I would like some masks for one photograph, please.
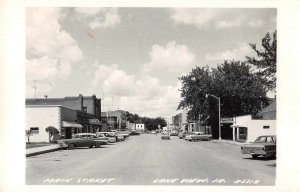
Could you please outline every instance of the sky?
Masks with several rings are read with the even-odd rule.
[[[249,43],[261,44],[261,40],[267,32],[273,33],[276,29],[276,9],[254,8],[256,9],[185,8],[89,8],[80,7],[76,8],[27,8],[26,13],[26,97],[31,98],[35,97],[40,98],[46,95],[50,98],[81,95],[88,96],[95,95],[102,100],[102,111],[121,109],[141,116],[156,117],[161,116],[170,121],[172,117],[180,112],[176,110],[180,100],[180,83],[178,79],[181,75],[187,74],[196,66],[207,66],[214,67],[226,60],[245,60],[245,56],[255,56],[254,51],[250,48]]]

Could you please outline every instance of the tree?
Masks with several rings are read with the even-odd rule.
[[[27,143],[30,143],[30,136],[32,136],[32,131],[30,130],[25,130],[25,135],[27,139]]]
[[[218,123],[219,119],[218,102],[217,98],[210,97],[206,98],[206,94],[210,94],[220,98],[221,102],[221,117],[230,117],[248,114],[255,114],[267,103],[266,92],[266,88],[262,85],[263,79],[258,74],[252,73],[250,65],[249,65],[244,62],[234,61],[225,61],[216,68],[209,69],[208,67],[203,67],[201,68],[197,66],[192,72],[179,78],[182,84],[181,94],[182,100],[180,103],[178,108],[189,108],[188,117],[189,119],[194,120],[198,119],[200,113],[202,120],[207,120],[207,124],[212,126],[213,137],[218,139]]]
[[[262,50],[257,49],[257,48],[256,44],[252,44],[250,43],[251,48],[256,52],[258,58],[252,57],[247,56],[246,58],[248,63],[256,67],[258,70],[257,74],[264,78],[265,79],[265,83],[264,84],[267,88],[269,90],[275,90],[276,86],[276,69],[277,59],[276,61],[277,53],[277,31],[275,31],[272,36],[268,32],[262,40]]]
[[[52,126],[49,126],[44,130],[48,133],[49,137],[49,142],[51,142],[51,137],[54,135],[60,134],[59,133],[58,129]]]

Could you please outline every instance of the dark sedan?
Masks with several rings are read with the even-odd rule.
[[[253,159],[257,159],[260,156],[272,157],[276,157],[276,136],[274,135],[267,135],[263,136],[259,136],[254,142],[249,144],[245,144],[241,146],[241,153],[244,154],[251,154]]]
[[[95,146],[97,148],[101,146],[101,141],[97,139],[96,135],[89,133],[78,133],[80,134],[76,134],[70,139],[68,139],[58,140],[58,145],[62,148],[74,149],[77,147],[89,147],[91,148]]]

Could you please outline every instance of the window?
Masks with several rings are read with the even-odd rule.
[[[274,143],[273,138],[271,137],[267,137],[266,142],[269,143]]]
[[[30,127],[30,130],[32,134],[39,134],[39,127]]]
[[[83,106],[83,111],[87,113],[87,107],[85,106]]]
[[[269,126],[263,126],[263,129],[269,129],[271,127]]]

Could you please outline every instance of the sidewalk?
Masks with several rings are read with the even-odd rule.
[[[212,140],[212,142],[219,143],[223,143],[235,145],[239,145],[239,146],[244,144],[246,143],[240,142],[239,142],[231,140]]]
[[[50,152],[58,150],[60,148],[58,144],[54,144],[52,145],[40,147],[38,147],[26,149],[26,157],[28,157],[41,154]]]

